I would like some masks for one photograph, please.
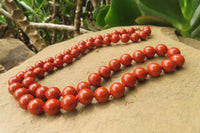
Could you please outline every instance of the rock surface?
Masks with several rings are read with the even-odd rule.
[[[34,53],[25,46],[20,40],[11,38],[7,38],[5,39],[0,39],[0,64],[2,64],[5,68],[7,70],[13,67],[18,65],[34,55]]]
[[[65,86],[70,85],[75,86],[78,82],[86,80],[90,73],[97,72],[99,67],[103,65],[107,65],[110,60],[114,58],[119,59],[122,54],[127,53],[131,54],[136,50],[143,50],[144,47],[150,45],[155,47],[156,45],[161,43],[165,44],[169,47],[177,47],[180,49],[186,60],[184,67],[170,74],[163,74],[157,78],[152,78],[148,77],[148,80],[142,83],[138,83],[133,89],[127,89],[125,96],[119,99],[112,99],[108,102],[103,104],[98,104],[94,99],[92,105],[84,106],[79,103],[76,110],[72,112],[66,112],[61,109],[61,114],[54,116],[49,116],[45,114],[38,116],[34,116],[19,107],[18,103],[8,92],[7,80],[18,72],[23,70],[28,66],[33,65],[35,61],[44,59],[50,56],[54,57],[56,53],[63,52],[63,50],[69,48],[82,40],[86,40],[90,36],[94,37],[99,34],[104,34],[112,31],[113,29],[98,32],[85,34],[65,42],[64,42],[48,47],[23,63],[0,76],[0,95],[0,132],[5,133],[36,133],[34,132],[41,133],[45,132],[52,133],[60,132],[81,133],[89,132],[102,133],[109,133],[113,132],[118,133],[128,133],[132,132],[141,133],[200,133],[200,83],[200,68],[199,70],[200,63],[199,61],[200,57],[199,50],[179,42],[178,38],[174,35],[174,30],[170,28],[152,26],[152,36],[146,41],[135,43],[124,44],[120,42],[111,46],[99,48],[98,50],[94,50],[83,56],[82,56],[71,65],[67,66],[60,70],[58,70],[38,82],[44,85],[50,87],[54,86],[58,87],[62,90]],[[122,70],[114,74],[111,79],[103,82],[101,85],[108,88],[114,82],[120,81],[123,74],[127,72],[132,72],[134,68],[140,66],[146,68],[149,63],[154,62],[160,63],[163,58],[156,57],[154,58],[139,64],[133,63],[132,66],[122,68]],[[136,97],[133,96],[132,91],[135,91]],[[122,29],[120,27],[114,29]]]

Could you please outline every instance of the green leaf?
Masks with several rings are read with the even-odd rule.
[[[135,93],[134,92],[133,90],[132,92],[133,96],[136,97]]]
[[[123,0],[125,1],[119,0],[111,0],[111,3],[110,8],[105,18],[105,22],[112,27],[114,26],[118,26],[129,25],[135,24],[135,23],[134,19],[141,15],[141,14],[136,4],[136,0]]]
[[[136,18],[135,21],[137,24],[144,25],[152,25],[167,26],[172,26],[172,24],[168,21],[162,18],[153,16],[143,16]]]
[[[100,26],[104,27],[106,24],[105,20],[104,19],[110,7],[108,4],[107,6],[106,6],[102,9],[100,9],[99,13],[96,18],[96,23]]]
[[[97,15],[99,14],[100,10],[104,8],[106,6],[100,6],[102,7],[98,7],[98,8],[94,10],[93,14],[93,18],[96,19]]]

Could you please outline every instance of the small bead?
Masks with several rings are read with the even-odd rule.
[[[103,40],[103,44],[108,45],[106,46],[110,45],[111,41],[111,38],[109,37],[104,37]]]
[[[43,67],[45,70],[45,71],[49,72],[53,72],[54,68],[54,64],[50,62],[46,62]]]
[[[30,94],[26,94],[22,96],[21,96],[19,100],[19,106],[23,109],[27,110],[28,104],[33,98],[34,100],[34,97]]]
[[[182,67],[184,64],[185,60],[183,56],[179,54],[176,54],[170,57],[170,59],[174,61],[176,65],[176,67]]]
[[[153,58],[155,54],[155,49],[151,46],[146,46],[143,51],[147,58]]]
[[[13,95],[13,94],[15,91],[16,90],[19,88],[22,88],[23,87],[21,83],[17,82],[12,83],[11,85],[9,85],[8,89],[9,93]]]
[[[106,37],[111,38],[111,34],[109,33],[107,33],[104,35],[104,39]]]
[[[48,87],[44,86],[42,86],[38,88],[37,89],[35,93],[37,98],[39,98],[43,100],[46,100],[46,98],[45,94],[48,89]]]
[[[78,94],[78,99],[80,103],[87,105],[91,103],[93,98],[93,94],[91,90],[89,89],[81,89]]]
[[[141,67],[136,67],[138,68],[134,69],[133,74],[136,78],[138,81],[142,81],[146,80],[147,74],[148,74],[146,70],[145,69]]]
[[[72,49],[71,51],[71,55],[74,57],[72,58],[77,58],[80,54],[79,50],[78,52],[78,47],[77,49]]]
[[[138,42],[138,41],[140,37],[138,33],[132,33],[130,36],[131,41],[134,42]]]
[[[100,75],[97,74],[97,73],[94,73],[90,74],[88,78],[88,82],[92,85],[97,86],[99,86],[101,82],[101,78]]]
[[[77,94],[76,89],[74,87],[70,86],[67,86],[63,89],[62,94],[63,97],[70,94],[76,96]]]
[[[116,72],[116,71],[120,70],[121,65],[120,61],[116,59],[112,59],[109,63],[109,65],[110,69]]]
[[[152,63],[148,65],[147,70],[147,71],[149,74],[150,75],[153,77],[157,77],[160,76],[160,75],[162,71],[162,69],[160,65],[156,63]]]
[[[54,63],[54,66],[58,68],[58,69],[63,67],[63,63],[62,59],[58,58],[56,59],[55,59],[53,63]]]
[[[173,72],[176,66],[175,62],[173,60],[169,59],[164,59],[161,63],[161,65],[164,71],[167,72]]]
[[[134,75],[130,73],[126,73],[122,76],[121,80],[123,84],[124,83],[127,87],[133,87],[135,85],[136,81],[136,79]]]
[[[24,71],[21,71],[17,73],[16,76],[16,77],[20,79],[21,82],[23,79],[23,77],[25,73]]]
[[[35,67],[33,66],[28,66],[25,71],[27,72],[28,71],[33,71]]]
[[[84,53],[86,50],[86,46],[82,44],[80,45],[78,45],[78,50],[80,53]]]
[[[45,102],[44,108],[45,112],[49,115],[55,115],[59,113],[60,111],[60,103],[58,99],[53,98],[48,100]]]
[[[99,68],[98,72],[99,72],[101,77],[105,78],[109,78],[111,74],[111,71],[109,67],[107,66],[103,66]]]
[[[35,96],[36,90],[40,87],[42,86],[38,83],[34,83],[30,85],[28,89],[30,93],[34,96]]]
[[[102,35],[98,35],[94,38],[97,39],[103,40],[103,39]]]
[[[94,38],[93,37],[89,37],[87,40],[87,42],[94,42]]]
[[[64,55],[62,53],[58,53],[57,55],[56,53],[55,59],[63,59]]]
[[[78,92],[82,89],[86,89],[84,88],[90,89],[90,84],[89,83],[85,81],[80,81],[82,82],[79,82],[77,86],[77,90]]]
[[[128,66],[131,65],[132,59],[132,57],[128,54],[124,54],[120,57],[120,61],[124,66]]]
[[[21,82],[20,78],[18,78],[15,76],[11,77],[8,81],[9,86],[10,85],[15,82],[19,82],[20,83]]]
[[[127,33],[126,29],[122,28],[123,29],[119,30],[119,34],[122,34],[120,35],[125,34]]]
[[[95,46],[97,47],[101,47],[103,43],[102,39],[96,38],[94,42]]]
[[[46,98],[49,99],[54,98],[59,99],[60,97],[61,90],[60,92],[59,88],[55,87],[52,87],[48,89],[45,93]]]
[[[62,100],[61,101],[61,106],[64,110],[69,111],[71,111],[75,109],[77,105],[77,101],[75,96],[70,94],[69,94],[65,96],[64,96]]]
[[[135,33],[135,28],[131,27],[129,29],[128,27],[127,33],[130,35],[134,33]]]
[[[116,30],[115,30],[111,32],[111,35],[117,34],[118,36],[119,32]]]
[[[151,28],[149,26],[145,26],[144,28],[143,26],[143,31],[147,33],[148,37],[151,33]]]
[[[113,43],[117,43],[119,40],[119,35],[118,34],[114,34],[111,36],[111,40]]]
[[[36,78],[36,76],[34,72],[32,71],[26,71],[24,75],[24,78],[29,77],[31,77]]]
[[[147,36],[147,33],[144,31],[140,31],[139,34],[141,40],[145,40]]]
[[[71,50],[76,49],[78,49],[78,46],[77,45],[73,45],[71,48]]]
[[[168,49],[167,53],[167,57],[169,57],[169,58],[174,55],[176,54],[180,54],[181,53],[179,49],[175,47],[171,47],[173,48]]]
[[[53,63],[54,59],[53,57],[48,57],[45,59],[45,63],[49,62],[52,63]]]
[[[29,92],[27,89],[23,88],[18,88],[13,94],[14,98],[18,101],[22,95],[23,96],[24,94],[28,94]]]
[[[133,59],[134,59],[136,63],[140,63],[144,61],[145,57],[145,55],[142,51],[138,50],[134,52],[133,55]]]
[[[129,35],[127,34],[122,34],[121,36],[121,40],[123,43],[127,43],[129,40]]]
[[[64,50],[63,54],[65,55],[69,55],[71,52],[71,50],[69,49],[65,49],[67,50]]]
[[[104,102],[108,101],[109,96],[109,92],[107,88],[103,87],[100,87],[96,89],[94,95],[96,99],[99,103],[106,103]]]
[[[158,56],[165,56],[165,54],[166,54],[168,50],[167,46],[163,44],[160,44],[156,46],[155,50]]]
[[[32,84],[35,82],[35,78],[31,77],[26,77],[28,78],[24,78],[22,82],[22,85],[26,88],[27,88]]]
[[[86,43],[86,42],[82,40],[77,44],[81,45],[85,45]]]
[[[71,64],[73,60],[73,56],[68,54],[63,57],[63,62],[69,64]]]
[[[40,67],[36,67],[33,72],[34,72],[35,75],[39,78],[43,78],[44,76],[45,71],[44,68]]]
[[[110,86],[110,91],[111,95],[115,97],[115,98],[119,98],[123,96],[125,93],[125,87],[121,84],[123,83],[116,82],[114,83]]]
[[[88,41],[90,42],[86,42],[85,47],[86,45],[87,49],[92,50],[94,46],[94,42]]]
[[[28,110],[31,114],[36,115],[38,115],[42,113],[43,111],[42,107],[44,104],[44,103],[41,99],[35,98],[31,100],[28,104]]]
[[[35,67],[43,67],[44,63],[43,61],[39,60],[35,63]]]

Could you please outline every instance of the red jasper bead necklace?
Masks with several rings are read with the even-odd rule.
[[[107,33],[103,37],[99,35],[95,37],[97,38],[89,37],[86,42],[81,40],[77,45],[72,46],[72,48],[66,50],[62,53],[56,54],[55,59],[51,57],[46,58],[44,62],[40,60],[35,63],[35,66],[30,66],[26,68],[25,72],[23,71],[19,72],[8,80],[9,87],[8,88],[9,93],[13,95],[16,100],[19,101],[19,104],[22,109],[27,109],[31,114],[38,115],[44,111],[50,115],[54,115],[59,113],[61,108],[67,111],[71,111],[75,109],[78,102],[85,105],[90,104],[94,97],[98,103],[102,103],[107,102],[111,94],[115,98],[119,98],[125,95],[125,87],[133,87],[137,81],[142,81],[146,80],[148,74],[152,77],[159,77],[162,71],[168,73],[174,71],[176,67],[182,67],[185,61],[184,57],[180,53],[180,49],[173,47],[169,49],[164,44],[160,44],[153,48],[152,46],[148,46],[143,49],[143,51],[138,50],[134,52],[132,56],[129,54],[123,54],[118,61],[118,59],[111,59],[107,66],[101,66],[98,71],[98,73],[93,73],[88,76],[88,81],[82,81],[78,83],[76,89],[72,86],[67,86],[61,91],[57,87],[53,87],[49,88],[45,86],[41,86],[36,80],[44,77],[45,73],[49,73],[53,72],[55,68],[59,69],[62,68],[64,63],[71,64],[75,58],[79,57],[81,54],[86,52],[86,50],[91,50],[95,47],[100,47],[104,44],[105,45],[110,45],[112,41],[112,43],[117,43],[120,39],[122,43],[127,43],[130,39],[132,42],[136,42],[144,40],[151,34],[151,30],[149,26],[145,26],[143,29],[138,32],[135,31],[139,30],[132,27],[127,30],[122,28],[120,31],[114,30],[111,34]],[[168,58],[163,60],[160,65],[156,63],[150,63],[146,69],[139,67],[135,68],[132,73],[125,73],[121,78],[121,82],[115,82],[111,85],[109,90],[104,87],[99,87],[101,83],[102,78],[106,79],[112,76],[111,71],[115,72],[119,71],[122,65],[127,66],[131,65],[133,60],[137,63],[144,62],[145,58],[149,59],[154,57],[155,53],[159,56],[164,56],[167,54]],[[91,85],[97,88],[93,93],[91,90]],[[58,100],[62,97],[61,101]]]

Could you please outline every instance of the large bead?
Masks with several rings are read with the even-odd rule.
[[[94,94],[96,99],[99,103],[103,103],[107,101],[108,101],[109,96],[109,92],[107,88],[103,87],[100,87],[96,89]]]
[[[123,96],[125,93],[125,87],[121,84],[123,83],[116,82],[114,83],[110,86],[110,91],[111,95],[115,97],[115,98],[119,98]]]
[[[156,63],[152,63],[148,65],[147,70],[147,71],[149,74],[150,75],[153,77],[157,77],[160,76],[160,75],[162,71],[162,69],[160,65]]]
[[[89,89],[81,89],[78,94],[78,98],[79,102],[86,105],[91,103],[93,98],[93,94],[91,90]]]
[[[97,74],[97,73],[94,73],[90,74],[88,78],[88,82],[92,85],[97,86],[99,86],[101,82],[101,78],[100,75]]]
[[[70,94],[69,94],[65,96],[64,96],[62,100],[61,101],[61,106],[64,110],[69,111],[71,111],[75,109],[77,105],[77,101],[75,96]]]
[[[45,102],[44,109],[47,114],[51,115],[55,115],[59,113],[60,111],[60,103],[58,99],[53,98],[51,99],[50,99]]]
[[[122,76],[121,80],[123,84],[124,83],[127,87],[133,87],[135,85],[136,81],[136,79],[134,75],[130,73],[126,73]]]
[[[38,115],[42,113],[43,111],[42,106],[43,108],[44,103],[41,99],[37,98],[33,99],[28,103],[28,110],[31,114],[36,115]]]
[[[34,97],[30,94],[26,94],[22,96],[21,96],[19,100],[19,106],[23,109],[27,110],[28,104],[33,98],[34,100]]]

